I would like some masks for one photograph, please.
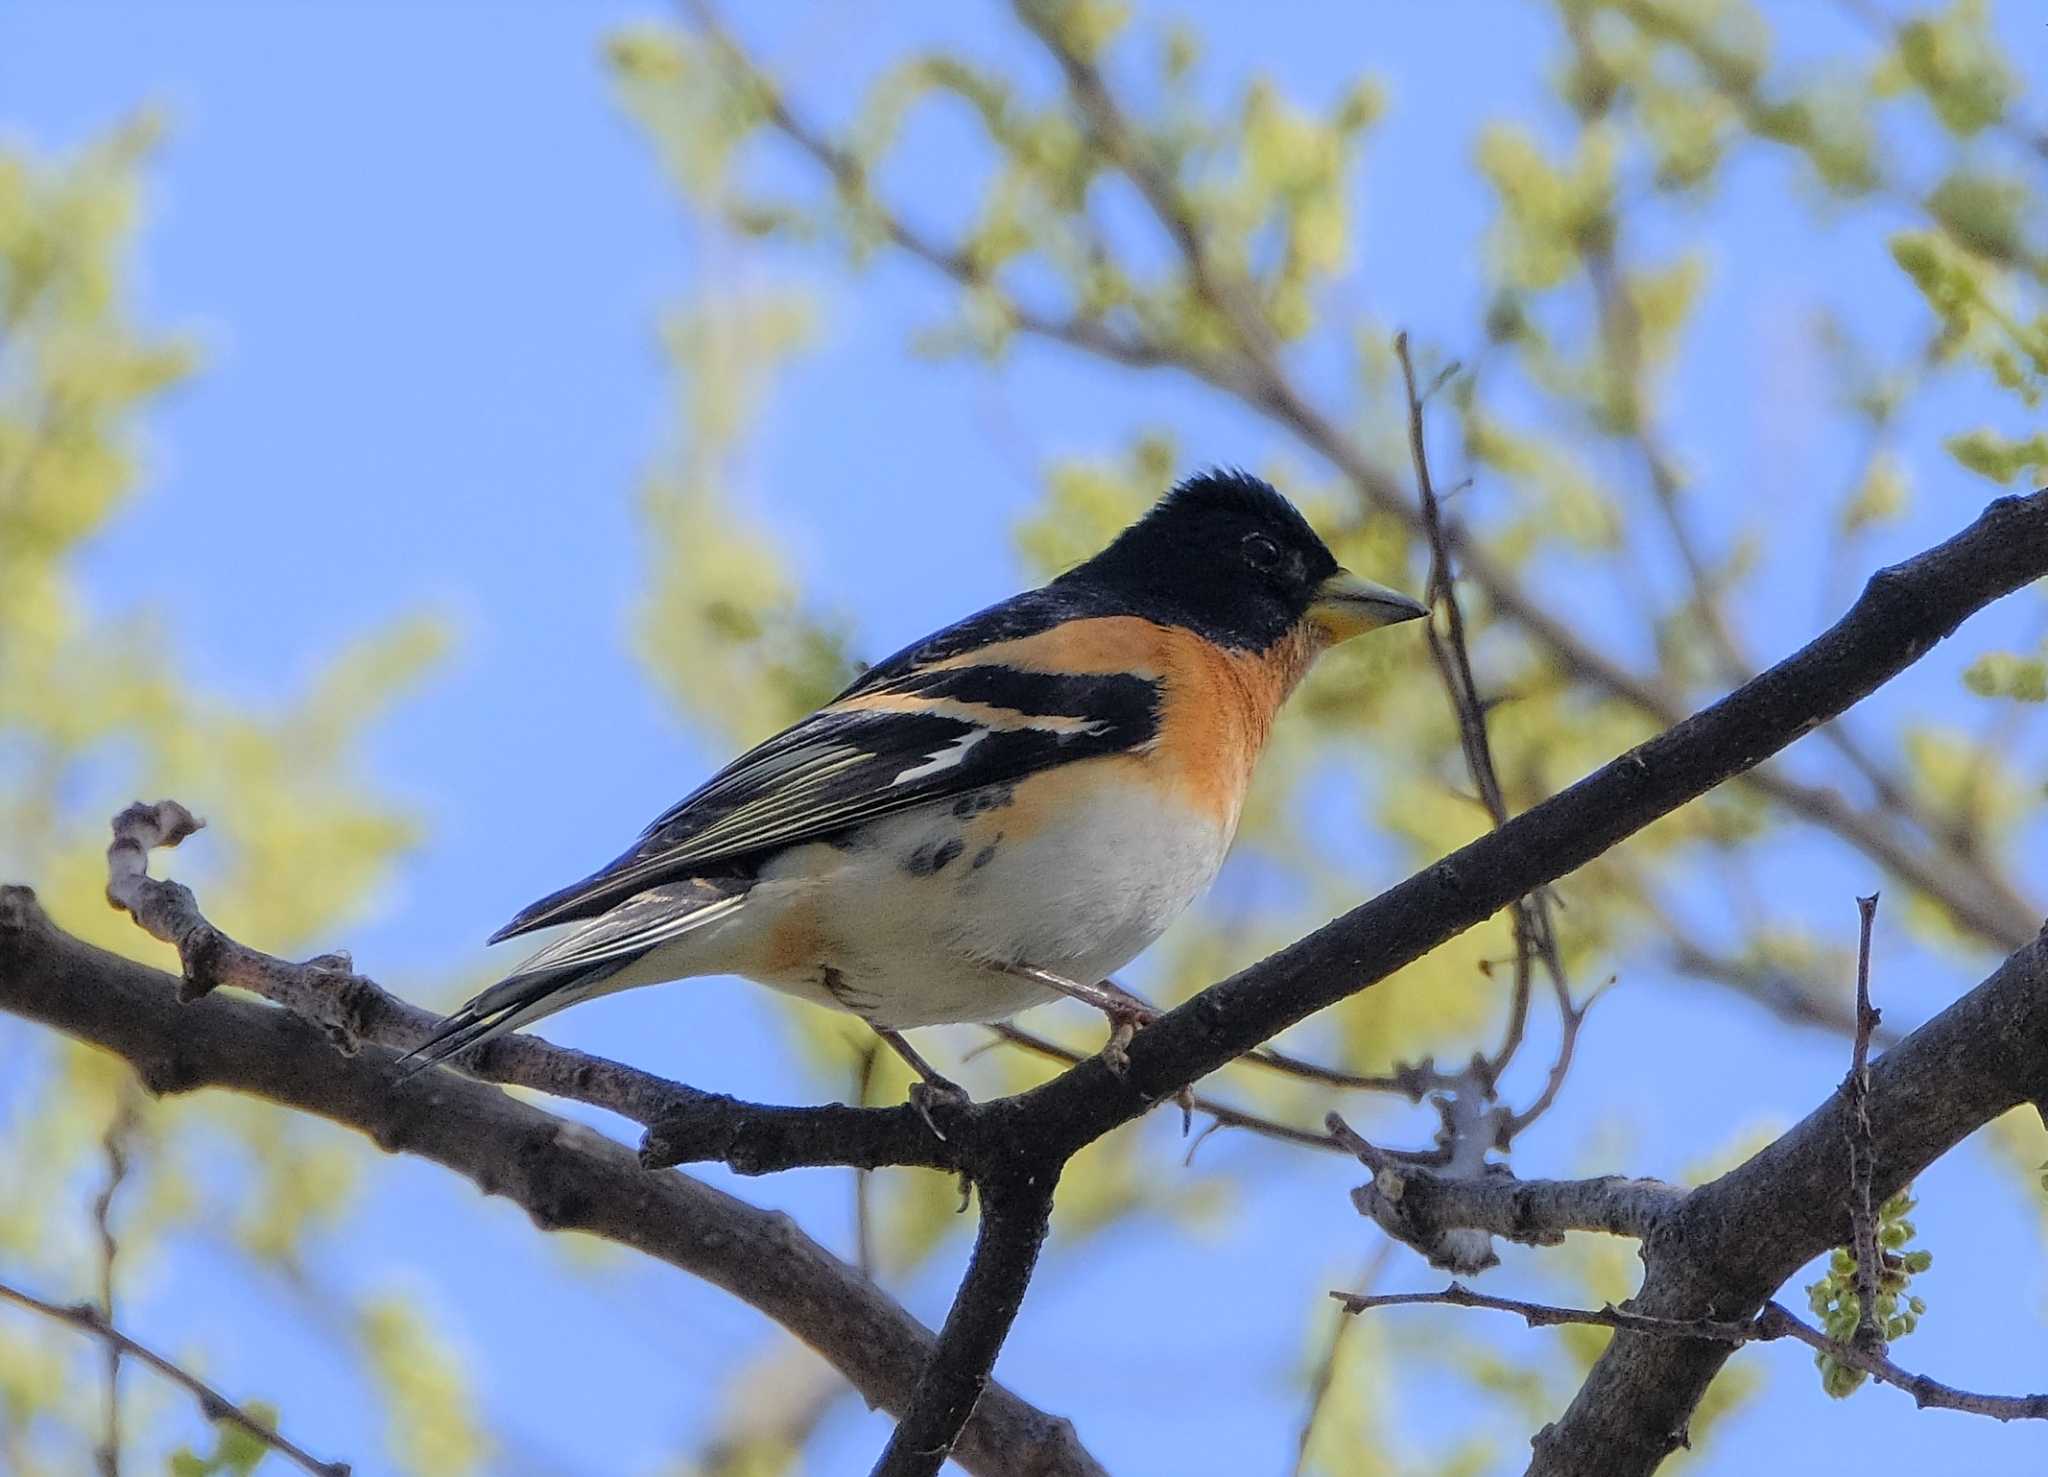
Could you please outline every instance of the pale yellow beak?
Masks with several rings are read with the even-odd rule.
[[[1427,616],[1429,608],[1406,595],[1340,568],[1321,583],[1309,612],[1309,620],[1334,644],[1374,629]]]

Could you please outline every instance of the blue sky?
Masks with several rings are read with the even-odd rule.
[[[264,700],[290,690],[354,633],[422,605],[452,614],[462,639],[449,665],[374,738],[374,773],[423,812],[429,834],[375,914],[345,940],[364,969],[403,988],[478,961],[477,943],[521,903],[602,859],[719,759],[660,702],[630,653],[628,623],[641,578],[631,494],[672,427],[653,317],[710,270],[601,74],[601,37],[647,8],[617,5],[36,5],[0,3],[0,125],[47,147],[74,144],[142,100],[166,104],[174,127],[155,174],[140,266],[144,321],[197,330],[208,368],[150,423],[146,495],[89,559],[99,598],[165,609],[187,667],[213,689]],[[878,652],[1016,587],[1007,533],[1050,457],[1111,449],[1133,425],[1172,424],[1189,461],[1261,462],[1272,434],[1174,379],[1121,383],[1029,347],[997,378],[903,356],[905,332],[944,305],[914,273],[886,266],[858,285],[821,275],[825,336],[774,397],[753,462],[760,507]],[[1200,1239],[1137,1223],[1068,1256],[1057,1239],[999,1373],[1029,1397],[1078,1419],[1090,1446],[1119,1473],[1284,1471],[1300,1399],[1290,1377],[1321,1294],[1363,1254],[1344,1167],[1222,1142],[1204,1162],[1247,1174],[1231,1224]],[[388,1175],[362,1235],[322,1253],[336,1286],[413,1286],[472,1358],[489,1417],[518,1449],[506,1472],[641,1471],[709,1418],[723,1373],[765,1341],[752,1312],[677,1275],[621,1268],[578,1282],[517,1213],[410,1163]],[[1534,6],[1179,6],[1208,33],[1219,88],[1257,69],[1320,101],[1367,69],[1388,81],[1393,111],[1370,147],[1355,306],[1455,350],[1474,320],[1486,203],[1468,174],[1472,133],[1487,117],[1540,115],[1552,34]],[[1674,398],[1673,430],[1731,494],[1784,510],[1779,548],[1743,622],[1760,652],[1788,650],[1841,601],[1808,579],[1822,521],[1805,488],[1838,485],[1842,448],[1807,432],[1826,389],[1796,326],[1815,301],[1850,305],[1874,337],[1907,343],[1916,309],[1881,259],[1831,255],[1831,236],[1786,208],[1784,171],[1745,167],[1695,231],[1715,253],[1716,299]],[[1597,1126],[1628,1117],[1627,1169],[1668,1175],[1754,1124],[1792,1121],[1831,1089],[1843,1069],[1839,1043],[1790,1033],[1721,997],[1646,977],[1603,1005],[1566,1103],[1524,1142],[1523,1166],[1575,1172]],[[141,1335],[205,1354],[224,1387],[277,1399],[302,1443],[380,1471],[371,1406],[302,1306],[194,1247],[161,1271],[134,1311]],[[1965,1152],[1923,1180],[1922,1238],[1938,1255],[1911,1361],[1955,1383],[2005,1388],[2046,1359],[2038,1242],[2008,1181]],[[1780,1377],[1696,1470],[1731,1474],[1830,1464],[1992,1473],[2039,1468],[2038,1439],[1878,1393],[1825,1403],[1796,1349],[1745,1353]],[[604,1001],[552,1023],[556,1040],[636,1056],[683,1080],[772,1100],[809,1091],[766,1010],[737,984]],[[743,29],[827,115],[912,38],[998,52],[1016,44],[995,7],[928,3],[872,7],[750,5]],[[1850,927],[1867,868],[1802,840],[1781,858],[1791,910]],[[844,1177],[811,1173],[739,1185],[748,1198],[789,1207],[830,1246],[849,1246]],[[817,1471],[864,1471],[884,1428],[855,1405],[827,1428]],[[1887,555],[1952,530],[1985,490],[1952,472]],[[1440,1441],[1471,1417],[1420,1375],[1403,1383],[1407,1429]],[[904,184],[937,220],[955,210],[941,138]],[[1794,53],[1847,34],[1805,5],[1779,8]],[[957,1260],[898,1292],[927,1320],[942,1316]],[[1976,978],[1952,964],[1915,1001],[1927,1010]],[[506,796],[527,797],[516,843],[501,832]],[[1912,692],[1953,702],[1953,666]],[[1500,1285],[1541,1288],[1519,1259]],[[1394,1285],[1435,1285],[1410,1263]]]

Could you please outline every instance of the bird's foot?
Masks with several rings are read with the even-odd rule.
[[[1104,1007],[1112,1028],[1102,1053],[1106,1066],[1120,1077],[1128,1071],[1129,1061],[1127,1047],[1137,1029],[1159,1018],[1160,1012],[1132,996],[1113,1007]],[[1194,1101],[1191,1087],[1183,1086],[1173,1097],[1183,1114],[1183,1137],[1191,1132]]]
[[[1009,972],[1034,981],[1101,1010],[1110,1022],[1110,1034],[1101,1054],[1105,1065],[1120,1078],[1129,1070],[1128,1044],[1138,1029],[1158,1019],[1162,1012],[1108,978],[1091,985],[1027,965],[1004,966]],[[1184,1136],[1191,1128],[1194,1103],[1191,1087],[1182,1087],[1174,1096],[1182,1110]]]
[[[1158,1018],[1158,1012],[1142,1002],[1132,1000],[1102,1007],[1111,1027],[1102,1054],[1106,1065],[1120,1077],[1127,1071],[1129,1063],[1127,1048],[1137,1029]]]
[[[965,1089],[935,1073],[909,1087],[908,1100],[926,1126],[940,1142],[948,1142],[948,1136],[939,1125],[938,1117],[958,1111],[971,1105],[972,1101]]]

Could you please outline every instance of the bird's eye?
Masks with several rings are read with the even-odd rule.
[[[1242,542],[1243,555],[1248,564],[1259,571],[1269,571],[1277,567],[1281,559],[1280,551],[1274,542],[1264,534],[1253,533],[1246,536]]]

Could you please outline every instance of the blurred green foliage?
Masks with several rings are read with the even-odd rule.
[[[1515,810],[1562,788],[1752,662],[1735,617],[1768,535],[1735,500],[1710,498],[1665,424],[1716,269],[1697,223],[1740,161],[1768,160],[1806,190],[1808,210],[1878,241],[1926,308],[1919,342],[1890,358],[1841,321],[1814,326],[1834,357],[1834,416],[1867,450],[1828,506],[1849,568],[1956,470],[1912,455],[1899,426],[1959,382],[1989,411],[1944,431],[1954,464],[2003,485],[2048,466],[2035,414],[2048,371],[2043,146],[2020,113],[2021,85],[1978,0],[1925,9],[1822,58],[1779,58],[1766,9],[1745,0],[1547,0],[1556,46],[1547,113],[1490,121],[1471,162],[1494,202],[1463,364],[1429,406],[1436,436],[1457,449],[1438,482],[1472,477],[1471,534],[1500,578],[1461,581],[1502,784]],[[619,32],[606,52],[619,95],[699,229],[729,235],[721,261],[769,250],[857,273],[892,252],[933,275],[949,304],[938,320],[905,325],[905,348],[998,376],[1020,335],[1142,375],[1172,366],[1274,425],[1277,448],[1261,471],[1301,503],[1351,568],[1414,588],[1425,558],[1370,469],[1405,466],[1405,414],[1390,377],[1390,331],[1345,293],[1367,219],[1359,179],[1389,92],[1369,74],[1314,105],[1259,77],[1219,99],[1194,28],[1138,24],[1108,0],[1022,0],[1013,66],[944,51],[906,55],[875,80],[836,134],[716,36],[652,24]],[[441,625],[418,616],[364,636],[291,701],[262,711],[210,697],[184,677],[160,612],[87,600],[78,561],[136,495],[147,413],[198,368],[195,344],[133,322],[123,292],[154,121],[141,117],[64,160],[0,149],[0,877],[33,877],[59,923],[109,947],[163,962],[163,951],[98,903],[106,817],[139,788],[232,816],[195,880],[222,925],[278,953],[333,940],[416,833],[357,766],[360,737],[444,649]],[[814,706],[873,653],[749,502],[747,447],[782,367],[817,338],[827,294],[713,279],[663,318],[677,429],[639,489],[647,573],[634,636],[652,680],[686,718],[738,746]],[[300,1281],[309,1247],[356,1211],[380,1157],[337,1131],[221,1098],[143,1102],[102,1057],[18,1031],[10,1048],[43,1107],[0,1143],[0,1255],[47,1287],[94,1285],[84,1208],[105,1175],[102,1139],[123,1110],[135,1113],[116,1217],[122,1287],[148,1280],[166,1237],[195,1235]],[[1233,880],[1161,946],[1149,987],[1176,1001],[1485,829],[1444,696],[1420,643],[1360,642],[1330,656],[1296,698],[1248,805]],[[1793,817],[1752,788],[1725,788],[1585,869],[1560,891],[1560,954],[1580,987],[1652,962],[1804,1019],[1840,1019],[1849,967],[1836,930],[1772,912],[1764,866]],[[1517,1342],[1447,1316],[1351,1321],[1305,1447],[1304,1471],[1452,1476],[1510,1463],[1607,1341],[1590,1327]],[[2040,649],[1978,653],[1950,711],[1906,716],[1829,756],[1845,809],[1804,815],[1851,847],[1892,839],[1971,896],[2007,891],[2045,791],[2024,746],[2048,685]],[[1497,919],[1294,1033],[1288,1044],[1355,1073],[1492,1046],[1502,1028],[1514,947]],[[382,1289],[332,1319],[385,1406],[392,1464],[441,1477],[491,1469],[460,1342],[404,1290]],[[1169,1124],[1116,1133],[1070,1166],[1059,1203],[1062,1240],[1123,1226],[1192,1234],[1256,1211],[1257,1176],[1295,1150],[1264,1144],[1181,1171]],[[1021,571],[1041,578],[1089,553],[1186,468],[1168,429],[1138,426],[1126,442],[1047,460],[1043,498],[1014,530]],[[76,1471],[97,1435],[92,1353],[68,1332],[0,1319],[0,1466],[27,1477]],[[669,1470],[740,1477],[803,1471],[805,1443],[846,1388],[790,1344],[737,1364],[722,1428]],[[880,184],[919,110],[942,107],[973,121],[987,146],[962,235],[935,237],[894,211]],[[900,1286],[966,1227],[950,1181],[898,1172],[870,1183],[876,1275]],[[1628,593],[1639,630],[1552,632],[1509,597],[1528,585],[1602,579]],[[1578,1238],[1539,1266],[1565,1301],[1620,1300],[1637,1274],[1631,1247]],[[789,1033],[825,1093],[846,1093],[867,1042],[848,1021],[789,1005]],[[1418,1368],[1471,1394],[1473,1429],[1440,1447],[1404,1431],[1398,1385]],[[1896,910],[1922,945],[1973,959],[1999,943],[1936,886]],[[1328,1087],[1233,1072],[1228,1096],[1285,1122],[1317,1122]],[[168,1459],[176,1474],[248,1472],[259,1457],[229,1429]],[[1994,1137],[2035,1215],[2043,1134],[2014,1117]],[[962,1064],[976,1092],[1016,1090],[1054,1067],[1003,1050]],[[1099,219],[1105,192],[1153,212],[1165,246],[1136,250]],[[1046,84],[1045,46],[1103,70],[1109,106]],[[1738,1360],[1691,1428],[1696,1449],[1758,1386]],[[1305,1372],[1324,1362],[1330,1315],[1304,1313]],[[1705,878],[1737,916],[1704,922],[1686,906]],[[895,1101],[906,1081],[885,1053],[866,1091]],[[1836,1265],[1815,1304],[1835,1327],[1845,1308]],[[1616,681],[1580,649],[1640,656]],[[1084,1053],[1100,1043],[1077,1015],[1060,1039]],[[1911,171],[1884,141],[1903,130],[1916,141]],[[1305,390],[1296,365],[1344,365]],[[1387,837],[1375,856],[1333,838]],[[1649,578],[1678,550],[1682,581]],[[130,1420],[169,1410],[137,1393]],[[1587,1171],[1626,1164],[1614,1144]]]
[[[1714,279],[1708,243],[1650,251],[1717,194],[1736,159],[1766,155],[1810,184],[1812,210],[1870,231],[1927,305],[1924,344],[1894,364],[1855,340],[1856,323],[1815,325],[1840,371],[1839,412],[1869,448],[1833,514],[1843,557],[1912,511],[1920,483],[1954,477],[1908,459],[1895,427],[1943,377],[1972,376],[2012,404],[2012,428],[1957,428],[1946,444],[1957,463],[2001,483],[2038,475],[2048,456],[2026,422],[2046,368],[2039,154],[1985,6],[1967,0],[1886,26],[1863,12],[1870,45],[1789,66],[1775,56],[1767,12],[1742,0],[1553,0],[1559,48],[1553,117],[1498,119],[1481,130],[1473,165],[1495,196],[1483,319],[1437,408],[1488,499],[1473,520],[1496,566],[1539,583],[1605,569],[1635,595],[1656,661],[1635,680],[1674,702],[1712,691],[1752,661],[1729,614],[1759,567],[1764,530],[1729,521],[1740,505],[1707,499],[1664,427],[1663,399]],[[1139,25],[1118,5],[1019,0],[1020,32],[1099,70],[1109,103],[977,56],[908,54],[831,130],[719,29],[634,28],[612,44],[619,89],[697,218],[741,262],[757,241],[860,273],[890,251],[923,265],[954,304],[941,320],[905,325],[907,347],[998,374],[1019,335],[1133,370],[1172,364],[1268,417],[1304,456],[1255,467],[1298,500],[1353,568],[1411,586],[1422,561],[1408,529],[1353,479],[1323,480],[1333,444],[1387,467],[1405,467],[1401,403],[1388,390],[1390,325],[1364,319],[1343,289],[1360,230],[1358,171],[1387,100],[1368,75],[1318,108],[1257,77],[1228,99],[1207,86],[1201,35],[1183,24]],[[1459,759],[1457,730],[1420,645],[1364,642],[1327,659],[1297,698],[1249,803],[1239,846],[1246,902],[1224,889],[1162,944],[1153,988],[1176,1000],[1485,828]],[[1752,906],[1739,932],[1705,948],[1679,897],[1703,875],[1754,868],[1788,819],[1752,790],[1726,789],[1602,859],[1563,888],[1559,943],[1579,981],[1658,956],[1783,1008],[1840,1019],[1848,963],[1838,934]],[[855,651],[845,619],[797,599],[794,565],[754,531],[728,556],[721,524],[659,565],[701,608],[660,607],[659,681],[738,739],[807,709]],[[1948,834],[1986,884],[2004,889],[2044,795],[2012,724],[1958,702],[1843,756],[1871,834]],[[1657,712],[1468,581],[1493,742],[1512,808],[1526,807],[1662,725]],[[1496,1438],[1401,1456],[1386,1361],[1419,1358],[1430,1343],[1375,1323],[1347,1334],[1305,1469],[1458,1472],[1506,1460],[1606,1343],[1599,1329],[1565,1331],[1566,1365],[1533,1373],[1467,1333],[1452,1368],[1497,1407]],[[1500,1019],[1512,943],[1498,919],[1300,1030],[1297,1045],[1356,1072],[1485,1044]],[[1085,556],[1185,469],[1169,431],[1139,427],[1127,445],[1048,461],[1043,499],[1015,530],[1028,571],[1044,577]],[[731,381],[756,397],[769,361],[796,345],[775,302],[766,332],[724,334],[720,371],[703,358],[710,332],[674,342],[687,425],[718,421],[650,479],[659,547],[663,499],[706,512],[745,494],[728,450],[744,433],[700,387]],[[989,162],[964,189],[966,230],[938,237],[892,206],[883,185],[921,108],[978,124]],[[1926,944],[1980,957],[1989,940],[1942,896],[1915,891],[1897,913]],[[1563,1259],[1567,1297],[1620,1300],[1637,1270],[1630,1248],[1604,1244]],[[706,628],[761,651],[781,697],[761,712],[726,708],[728,647],[702,641]],[[1294,362],[1329,362],[1334,341],[1356,367],[1328,431],[1297,408]],[[1989,651],[1965,675],[1968,693],[2038,703],[2041,655]],[[1235,1099],[1289,1121],[1314,1121],[1328,1090],[1249,1074],[1229,1084]],[[1105,197],[1145,199],[1174,250],[1138,250],[1104,224]],[[1692,1433],[1696,1444],[1755,1388],[1755,1371],[1736,1365],[1717,1386]],[[792,1021],[827,1074],[857,1041],[805,1013]],[[1398,858],[1369,865],[1317,837],[1359,827],[1395,840]],[[1624,571],[1674,543],[1689,577],[1678,595]],[[1924,134],[1932,171],[1908,176],[1882,141],[1899,127]],[[714,281],[684,321],[752,314]],[[987,1056],[974,1063],[992,1088],[1039,1069]],[[1339,776],[1356,824],[1317,825]],[[719,489],[680,497],[716,458]],[[1230,1175],[1203,1197],[1225,1207],[1242,1184]],[[722,556],[750,571],[739,581],[703,569]]]
[[[142,173],[161,129],[147,114],[119,125],[71,157],[49,161],[0,146],[0,877],[34,879],[46,908],[62,926],[107,948],[176,969],[176,958],[103,903],[107,818],[140,791],[177,795],[235,820],[204,847],[204,871],[187,871],[222,926],[285,953],[327,939],[360,910],[416,833],[412,820],[361,776],[360,735],[433,664],[448,640],[438,621],[418,615],[366,634],[330,659],[302,694],[267,711],[218,699],[183,674],[162,613],[132,601],[97,607],[77,575],[81,559],[134,497],[145,466],[140,427],[147,411],[198,369],[197,345],[134,322],[124,291],[140,213]],[[13,1272],[41,1287],[90,1288],[98,1279],[87,1205],[107,1175],[102,1140],[120,1117],[131,1169],[114,1203],[117,1297],[152,1277],[167,1237],[213,1237],[223,1251],[289,1267],[309,1239],[350,1212],[373,1153],[330,1127],[220,1096],[149,1101],[107,1057],[17,1025],[5,1026],[8,1069],[38,1104],[0,1136],[0,1252]],[[10,1317],[0,1320],[0,1469],[26,1477],[82,1471],[98,1435],[98,1353],[72,1332]],[[220,1426],[212,1454],[179,1453],[177,1471],[244,1473],[258,1461],[245,1434]],[[478,1470],[475,1445],[423,1446],[406,1471],[458,1474]],[[175,1402],[135,1393],[132,1412],[168,1416]],[[398,1368],[393,1395],[412,1389],[418,1374]],[[446,1420],[464,1420],[458,1398]]]

